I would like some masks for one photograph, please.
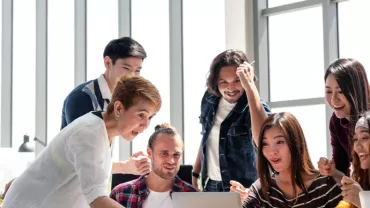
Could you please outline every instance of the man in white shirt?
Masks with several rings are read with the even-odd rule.
[[[63,129],[39,155],[29,167],[17,178],[10,187],[4,201],[3,208],[66,208],[118,208],[123,207],[108,197],[107,185],[111,172],[111,144],[114,138],[120,136],[127,140],[131,141],[148,127],[151,119],[159,110],[161,106],[161,97],[155,86],[140,76],[127,75],[119,78],[112,96],[112,101],[108,106],[106,112],[96,111],[88,113],[80,117]]]
[[[214,192],[228,192],[230,189],[230,181],[234,180],[239,182],[247,188],[257,179],[256,158],[257,160],[255,144],[257,144],[259,131],[264,120],[270,112],[269,106],[261,100],[255,83],[256,77],[254,73],[254,69],[248,60],[245,53],[239,50],[225,50],[214,58],[212,62],[207,80],[207,90],[204,95],[201,102],[201,107],[200,122],[202,126],[202,137],[197,157],[194,165],[193,180],[192,185],[198,188],[198,179],[201,178],[201,186],[203,191]]]
[[[177,176],[180,166],[183,150],[183,142],[180,136],[173,127],[167,124],[163,124],[161,125],[157,125],[154,132],[149,139],[148,144],[147,151],[152,161],[152,169],[154,170],[147,175],[143,175],[138,179],[118,185],[111,192],[110,197],[124,206],[128,208],[159,208],[172,208],[173,206],[171,195],[172,192],[193,192],[197,191],[192,185],[182,180]]]
[[[103,55],[105,70],[104,74],[103,74],[96,79],[85,82],[76,87],[65,99],[62,112],[62,124],[61,129],[65,128],[70,123],[77,118],[91,111],[105,111],[111,99],[115,81],[120,76],[132,73],[139,75],[142,68],[143,61],[147,56],[145,51],[142,45],[130,37],[123,37],[110,41],[107,45],[104,51]],[[141,152],[133,154],[127,161],[113,161],[112,174],[121,173],[140,175],[150,172],[150,160]]]

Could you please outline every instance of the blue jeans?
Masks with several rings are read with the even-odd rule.
[[[207,192],[224,192],[229,190],[225,190],[223,185],[222,181],[216,181],[209,179],[205,187],[204,191]]]

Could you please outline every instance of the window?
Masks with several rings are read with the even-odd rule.
[[[12,123],[13,128],[12,131],[12,147],[18,149],[23,142],[23,134],[29,134],[31,139],[34,137],[35,125],[35,68],[36,62],[35,58],[36,46],[35,48],[36,40],[36,0],[13,0],[13,73],[12,112],[13,116]]]
[[[47,133],[48,141],[51,141],[60,130],[61,126],[61,118],[63,102],[65,98],[74,86],[74,0],[66,0],[62,1],[56,0],[48,0],[48,51],[47,62],[48,66],[47,101]]]
[[[86,62],[87,70],[87,80],[95,79],[105,72],[104,62],[103,56],[104,50],[107,44],[113,39],[118,38],[118,0],[107,0],[103,1],[99,0],[90,0],[86,1],[87,7],[87,37],[86,43],[87,47],[86,54],[87,64]],[[112,158],[113,161],[117,161],[119,157],[119,146],[118,141],[115,140],[113,146],[114,148]]]
[[[268,0],[268,7],[273,7],[280,6],[293,3],[301,2],[304,0]]]
[[[327,154],[327,150],[326,135],[327,125],[325,117],[326,116],[325,111],[325,104],[318,104],[320,105],[301,106],[295,107],[277,108],[273,108],[272,111],[273,113],[280,112],[290,112],[296,117],[300,124],[303,130],[312,162],[316,168],[320,157],[325,157]]]
[[[0,32],[0,40],[2,40],[2,3],[0,5],[0,29],[1,27]],[[2,66],[2,41],[0,43],[0,66]],[[3,87],[2,84],[2,73],[0,72],[0,99],[2,96],[1,95],[1,88]],[[1,98],[0,101],[0,119],[1,117],[1,109],[2,111],[1,105],[1,101],[2,103]],[[0,120],[0,136],[1,134],[1,119]],[[0,149],[1,147],[1,136],[0,138]]]
[[[212,60],[220,53],[226,49],[225,26],[225,2],[222,0],[205,0],[201,1],[195,0],[188,0],[183,2],[183,33],[184,41],[183,45],[184,55],[184,122],[185,158],[185,164],[194,164],[198,152],[201,139],[201,126],[199,122],[201,100],[206,89],[206,79]],[[212,9],[209,8],[212,4]]]
[[[87,80],[97,79],[105,70],[103,59],[103,53],[106,46],[112,39],[118,38],[118,0],[88,0],[87,3]]]
[[[318,83],[323,83],[324,72],[323,47],[323,40],[322,11],[322,7],[315,7],[313,8],[277,15],[269,17],[269,34],[270,74],[270,101],[281,101],[307,98],[324,97],[323,85]]]
[[[139,42],[143,46],[147,53],[148,57],[144,60],[141,75],[152,82],[158,89],[161,94],[162,100],[162,108],[152,120],[148,129],[138,136],[133,142],[133,153],[140,151],[146,152],[147,143],[150,136],[153,133],[155,125],[163,123],[170,123],[170,87],[169,50],[169,0],[158,0],[154,1],[150,0],[136,0],[132,2],[132,38]]]
[[[370,26],[367,21],[370,17],[368,10],[370,6],[370,1],[364,0],[358,0],[354,1],[350,1],[342,2],[338,4],[339,14],[338,13],[339,23],[339,38],[340,58],[353,58],[357,60],[362,63],[367,71],[368,79],[370,76],[370,61],[369,57],[370,51]]]

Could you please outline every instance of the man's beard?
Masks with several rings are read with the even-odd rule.
[[[154,166],[153,169],[154,173],[156,174],[163,179],[167,180],[171,180],[176,176],[178,171],[179,171],[179,167],[178,169],[177,166],[174,172],[170,172],[166,173],[162,170],[163,168],[161,165],[160,168],[158,168]],[[153,159],[152,164],[155,164],[155,160],[153,156]]]

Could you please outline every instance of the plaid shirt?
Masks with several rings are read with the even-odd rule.
[[[141,208],[144,202],[148,197],[150,192],[146,185],[145,181],[146,175],[141,175],[138,179],[118,185],[111,191],[110,197],[122,205],[127,208]],[[186,182],[182,180],[177,176],[175,176],[175,180],[170,194],[173,192],[195,192],[197,191],[193,186]]]

